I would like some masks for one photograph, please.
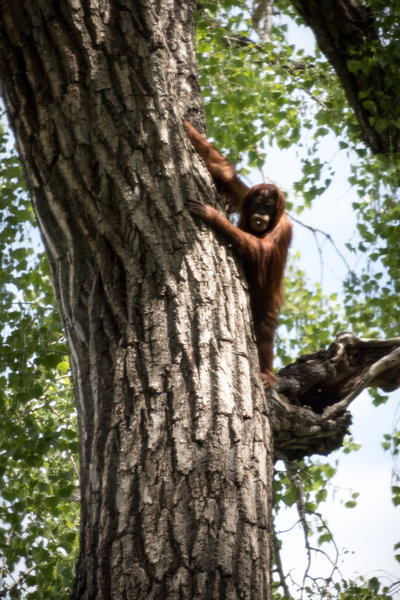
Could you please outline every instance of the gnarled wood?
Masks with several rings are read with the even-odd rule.
[[[341,445],[351,420],[351,416],[346,410],[354,398],[368,387],[378,387],[387,392],[392,391],[400,386],[400,338],[393,338],[385,340],[358,338],[351,333],[347,332],[339,335],[336,341],[330,345],[328,349],[302,356],[296,362],[281,369],[278,374],[279,378],[276,388],[279,398],[272,394],[273,415],[272,420],[276,455],[282,453],[289,458],[298,458],[316,453],[327,454]]]

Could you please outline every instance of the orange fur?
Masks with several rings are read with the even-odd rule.
[[[283,303],[283,285],[285,265],[292,234],[292,226],[285,212],[285,200],[282,191],[273,184],[262,184],[249,188],[239,179],[233,166],[189,123],[185,122],[187,134],[194,147],[205,163],[218,190],[226,199],[228,213],[236,212],[240,215],[237,227],[212,207],[195,201],[188,201],[189,209],[222,233],[229,242],[233,244],[242,260],[249,287],[250,298],[259,355],[261,372],[270,386],[276,379],[272,372],[274,338],[280,310]],[[260,198],[267,203],[275,205],[267,230],[263,233],[257,233],[252,229],[250,221],[250,206],[253,201]]]

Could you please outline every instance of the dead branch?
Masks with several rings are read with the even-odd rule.
[[[290,459],[296,459],[313,454],[328,454],[342,445],[343,439],[351,422],[351,415],[346,410],[355,397],[368,387],[377,387],[388,393],[400,387],[400,338],[393,338],[385,340],[358,338],[352,333],[347,332],[339,335],[327,350],[323,350],[300,357],[296,362],[281,369],[278,374],[279,380],[275,389],[278,394],[271,393],[272,415],[276,457],[285,456]]]

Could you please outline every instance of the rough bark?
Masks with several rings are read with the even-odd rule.
[[[0,62],[3,93],[47,251],[58,301],[68,339],[79,420],[81,488],[81,549],[72,599],[270,598],[272,454],[267,403],[259,377],[257,355],[250,323],[248,300],[234,260],[213,233],[194,223],[181,207],[189,196],[212,200],[208,176],[184,135],[183,116],[202,115],[194,53],[193,0],[183,2],[96,0],[90,2],[35,0],[24,2],[0,0]]]
[[[376,48],[381,45],[377,24],[370,8],[354,0],[292,0],[292,3],[307,24],[312,28],[319,46],[334,68],[342,84],[349,102],[357,118],[364,141],[374,153],[391,153],[400,151],[400,129],[396,126],[377,129],[375,124],[379,118],[387,120],[388,116],[387,105],[392,106],[395,111],[398,105],[398,92],[386,76],[386,68],[375,59]],[[349,59],[361,61],[368,58],[370,71],[359,69],[353,73],[349,67]],[[373,106],[364,102],[372,99]],[[394,112],[392,118],[397,119]]]

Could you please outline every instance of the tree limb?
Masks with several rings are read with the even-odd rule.
[[[381,46],[377,24],[370,8],[354,0],[338,0],[334,3],[329,0],[292,0],[292,4],[298,11],[308,26],[312,28],[320,48],[334,68],[342,84],[349,102],[355,113],[365,142],[374,153],[387,153],[400,151],[400,131],[398,127],[387,126],[376,129],[375,124],[379,119],[386,120],[389,114],[381,108],[382,97],[391,104],[393,112],[397,114],[399,100],[386,67],[374,59],[377,46]],[[357,61],[361,68],[350,69],[350,60]]]
[[[279,379],[275,390],[279,395],[272,393],[271,398],[273,412],[272,423],[274,434],[276,457],[285,456],[291,459],[297,459],[314,453],[327,454],[340,446],[351,422],[351,415],[346,410],[352,401],[367,387],[378,387],[387,392],[397,389],[400,385],[400,338],[393,338],[385,340],[358,338],[351,333],[347,332],[339,335],[327,350],[323,350],[300,357],[296,362],[281,369],[278,375]]]

